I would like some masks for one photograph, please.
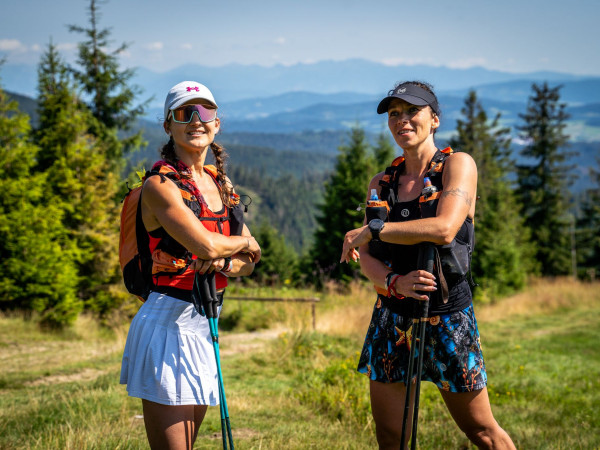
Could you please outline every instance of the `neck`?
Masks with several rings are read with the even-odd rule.
[[[429,168],[428,166],[437,149],[433,141],[428,139],[422,146],[404,149],[405,165],[405,174],[413,176],[420,176],[426,172]]]
[[[204,173],[203,169],[209,146],[201,150],[196,150],[192,152],[188,151],[176,146],[175,148],[175,152],[179,160],[188,166],[193,174],[197,174],[201,177]]]

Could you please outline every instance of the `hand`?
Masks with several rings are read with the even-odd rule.
[[[213,260],[206,260],[196,259],[191,266],[192,270],[197,271],[201,274],[208,272],[213,262]]]
[[[347,232],[344,239],[343,248],[340,262],[344,262],[348,263],[351,259],[356,262],[360,257],[360,255],[356,248],[371,241],[371,233],[367,226],[364,226]]]
[[[250,236],[245,236],[248,240],[248,252],[252,253],[252,261],[253,263],[257,263],[260,261],[261,257],[261,249],[258,243],[254,237]]]
[[[225,264],[225,258],[217,258],[213,260],[206,260],[196,259],[192,265],[192,269],[199,272],[200,274],[209,273],[214,271],[218,272],[222,270]]]
[[[433,292],[437,290],[437,285],[434,275],[424,270],[415,270],[404,276],[398,277],[394,285],[394,288],[397,293],[406,297],[410,297],[419,300],[426,300],[430,297],[427,295],[420,294],[415,291],[423,291],[429,293]]]

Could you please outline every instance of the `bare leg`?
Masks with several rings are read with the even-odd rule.
[[[148,439],[151,449],[191,450],[196,439],[199,428],[206,413],[207,409],[207,405],[185,405],[179,406],[163,405],[142,399],[144,419]]]
[[[400,445],[406,390],[405,384],[400,382],[394,383],[383,383],[371,380],[370,383],[370,392],[372,412],[376,427],[376,435],[378,443],[380,449],[392,449],[397,450]],[[411,403],[409,409],[409,416],[407,421],[406,440],[406,449],[411,441],[409,439],[411,431],[415,384],[413,384],[411,394]]]
[[[487,387],[483,389],[476,391],[464,393],[452,393],[440,390],[440,392],[452,417],[459,427],[466,435],[478,448],[491,449],[516,449],[510,437],[499,425],[494,418],[492,413],[487,391]]]

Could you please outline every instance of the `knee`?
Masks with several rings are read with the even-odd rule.
[[[470,441],[479,448],[487,449],[498,448],[511,448],[507,445],[510,440],[506,441],[508,435],[496,424],[488,427],[475,427],[463,430],[463,431]]]

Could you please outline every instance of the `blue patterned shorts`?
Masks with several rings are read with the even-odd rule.
[[[466,392],[483,389],[488,384],[477,325],[472,304],[469,307],[454,313],[430,317],[426,327],[422,380],[434,382],[441,390],[452,392]],[[378,300],[375,306],[359,362],[358,371],[367,374],[371,380],[382,382],[405,382],[412,341],[412,319],[401,316],[393,313]],[[418,348],[414,351],[415,369]]]

